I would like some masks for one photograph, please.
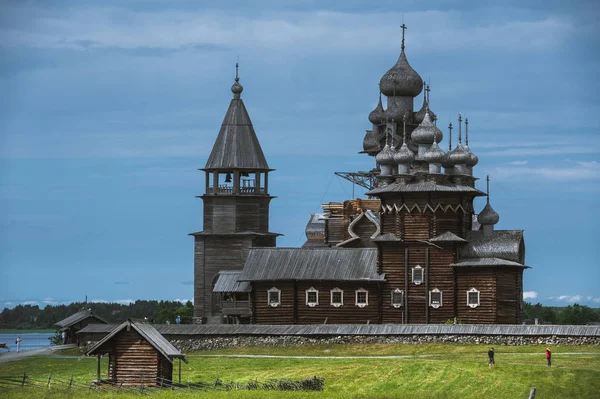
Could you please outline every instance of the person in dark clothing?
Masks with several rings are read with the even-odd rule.
[[[546,352],[547,366],[550,367],[551,367],[551,352],[549,348],[546,348]]]
[[[491,348],[490,349],[488,352],[488,364],[489,368],[491,368],[495,366],[494,355],[494,350],[495,349]]]

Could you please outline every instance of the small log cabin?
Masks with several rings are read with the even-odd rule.
[[[107,322],[99,316],[93,313],[91,309],[83,309],[74,314],[54,324],[56,325],[61,332],[66,331],[66,344],[76,343],[79,347],[79,344],[77,332],[84,328],[89,324],[107,324]]]
[[[164,338],[152,325],[142,321],[127,320],[112,331],[87,351],[86,356],[96,355],[98,359],[97,377],[99,383],[106,382],[113,384],[121,384],[127,386],[159,386],[165,383],[171,384],[173,377],[173,359],[179,359],[179,380],[181,376],[181,360],[187,363],[185,356]],[[108,367],[108,377],[104,381],[101,377],[100,356],[108,353],[109,358]]]
[[[398,61],[380,78],[379,103],[367,117],[373,127],[364,135],[362,153],[375,158],[376,167],[372,171],[340,174],[368,189],[369,198],[322,205],[324,213],[312,214],[306,229],[307,242],[300,248],[275,248],[276,233],[268,233],[268,204],[271,197],[267,192],[268,166],[240,97],[242,90],[237,74],[232,90],[234,96],[206,166],[206,193],[204,197],[205,232],[195,233],[195,309],[198,322],[222,322],[223,311],[214,307],[208,313],[208,292],[227,294],[214,290],[221,270],[236,270],[238,283],[249,283],[249,305],[252,323],[262,324],[369,323],[444,323],[454,319],[466,323],[517,324],[521,322],[525,247],[522,230],[494,230],[500,218],[490,204],[488,179],[486,193],[477,189],[473,171],[479,160],[469,146],[469,121],[465,120],[465,140],[463,145],[463,118],[458,114],[458,143],[452,147],[452,124],[449,125],[448,152],[440,148],[444,133],[436,125],[437,116],[429,107],[429,87],[407,61],[403,29],[402,48]],[[474,200],[485,195],[488,199],[485,207],[476,215]],[[414,111],[414,100],[423,92],[423,102],[419,111]],[[221,173],[231,186],[221,186]],[[256,201],[252,211],[243,204]],[[385,110],[381,96],[387,97]],[[246,241],[231,241],[244,236]]]

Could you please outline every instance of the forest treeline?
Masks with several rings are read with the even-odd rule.
[[[129,318],[142,319],[146,318],[150,321],[161,324],[166,322],[175,323],[175,319],[179,315],[182,323],[187,324],[192,323],[193,305],[189,300],[186,304],[176,301],[138,300],[131,304],[109,303],[95,303],[76,302],[66,305],[48,305],[42,308],[36,305],[19,305],[11,309],[5,308],[0,315],[0,329],[52,329],[55,323],[83,309],[91,309],[93,313],[110,323],[120,323]]]
[[[192,323],[193,305],[189,300],[186,304],[175,301],[138,300],[130,304],[108,303],[91,303],[77,302],[66,305],[49,305],[42,308],[36,305],[19,305],[11,309],[5,308],[0,315],[0,329],[52,329],[55,323],[69,316],[82,309],[90,308],[94,313],[110,323],[120,323],[129,318],[144,319],[160,324],[168,322],[175,323],[175,319],[179,315],[182,323],[187,324]],[[600,322],[600,308],[593,308],[576,304],[565,307],[552,307],[524,302],[523,311],[523,320],[532,324],[537,317],[539,324],[576,324],[580,325]]]

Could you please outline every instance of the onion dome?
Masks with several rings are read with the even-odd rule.
[[[395,152],[386,142],[386,144],[382,150],[376,155],[376,162],[380,165],[394,165],[395,156]]]
[[[395,153],[394,158],[394,162],[398,164],[402,164],[409,165],[415,160],[415,156],[414,152],[410,149],[406,143],[406,119],[403,122],[403,143],[400,149]]]
[[[423,154],[423,158],[426,162],[434,164],[441,164],[446,161],[446,154],[438,145],[435,139],[430,148]]]
[[[403,24],[401,53],[395,65],[384,74],[380,81],[380,89],[383,94],[387,96],[408,96],[415,97],[421,93],[423,81],[419,75],[409,64],[406,57],[404,49],[404,31],[407,27]]]
[[[431,144],[434,142],[440,142],[443,137],[441,130],[434,125],[431,119],[430,112],[426,110],[424,118],[417,128],[413,131],[411,135],[411,139],[414,143],[419,144]]]
[[[483,226],[488,225],[494,225],[498,223],[499,217],[498,213],[494,211],[490,204],[488,199],[488,202],[484,208],[479,214],[477,218],[478,222]]]
[[[379,94],[379,101],[377,107],[369,114],[368,118],[370,122],[376,125],[379,125],[383,123],[384,119],[384,110],[382,104],[381,95],[381,91]]]
[[[236,74],[235,81],[231,88],[231,90],[234,95],[234,99],[239,99],[241,94],[243,90],[243,86],[239,83],[238,68],[238,63],[236,63]]]
[[[468,143],[468,126],[469,122],[467,117],[465,121],[466,133],[465,150],[466,150],[470,157],[470,158],[466,164],[466,166],[472,167],[478,164],[478,158],[470,149]]]
[[[470,155],[469,154],[465,149],[459,141],[459,143],[453,151],[448,154],[448,162],[454,165],[466,164],[470,159]]]

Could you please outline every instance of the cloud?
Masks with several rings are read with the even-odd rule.
[[[529,162],[527,161],[513,161],[509,163],[512,165],[525,165]]]
[[[534,291],[525,291],[527,292],[523,292],[523,299],[535,299],[538,297],[538,293]]]
[[[128,299],[120,299],[122,300],[117,300],[113,302],[124,305],[128,305],[136,302],[134,301],[136,300]]]
[[[128,281],[117,281],[113,283],[116,285],[127,285],[131,283]]]
[[[186,302],[191,301],[193,304],[193,300],[187,299],[182,299],[176,298],[178,299],[174,299],[174,301],[177,301],[183,304],[188,303]]]
[[[580,303],[578,304],[587,303],[600,303],[600,297],[594,297],[590,295],[583,295],[579,294],[575,295],[568,295],[552,296],[548,298],[560,302],[571,303]]]
[[[553,166],[539,167],[525,167],[521,166],[509,167],[497,167],[494,174],[495,178],[506,180],[525,179],[529,180],[539,178],[539,179],[555,181],[563,181],[567,180],[572,181],[593,180],[600,179],[600,164],[595,161],[591,162],[576,162],[580,166],[572,167],[565,167],[561,164],[557,163]]]
[[[312,53],[389,51],[389,41],[380,38],[400,38],[397,22],[404,16],[411,21],[409,46],[413,52],[437,50],[442,51],[493,51],[546,50],[555,48],[566,41],[578,29],[585,29],[563,16],[532,16],[528,18],[518,14],[503,21],[477,19],[477,23],[464,24],[465,13],[457,11],[384,12],[337,12],[317,10],[305,11],[264,11],[254,15],[243,10],[217,10],[181,11],[175,10],[137,11],[107,6],[98,7],[76,6],[52,15],[34,12],[26,7],[12,9],[13,13],[29,16],[28,30],[18,25],[1,30],[2,44],[6,46],[44,48],[63,48],[84,51],[97,48],[138,49],[160,49],[173,50],[195,48],[265,49],[298,54]]]
[[[591,300],[595,303],[599,303],[600,305],[600,297],[596,298],[594,298]]]

